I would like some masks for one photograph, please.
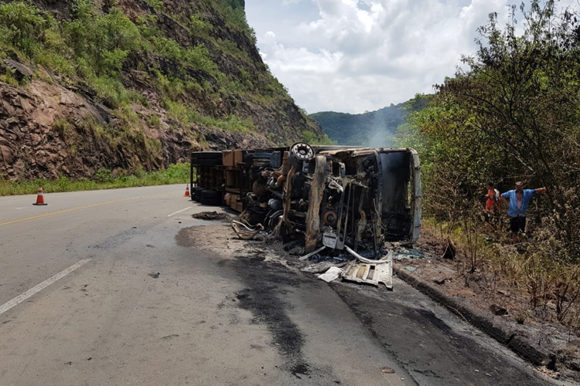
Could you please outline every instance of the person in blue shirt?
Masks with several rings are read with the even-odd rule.
[[[510,229],[512,233],[516,234],[519,232],[525,232],[526,222],[526,212],[531,198],[536,194],[540,194],[546,191],[545,187],[534,189],[523,189],[523,182],[520,181],[515,183],[515,189],[506,192],[501,194],[502,199],[507,200],[509,204],[508,209],[508,216],[510,219]]]

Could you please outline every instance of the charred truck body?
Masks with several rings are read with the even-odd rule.
[[[390,242],[412,244],[419,236],[421,221],[421,192],[419,158],[414,149],[366,148],[310,146],[299,142],[290,148],[280,148],[215,152],[196,152],[192,154],[192,199],[205,204],[226,205],[241,213],[240,218],[247,229],[260,229],[278,234],[285,243],[303,243],[307,256],[325,250],[336,255],[347,253],[368,264],[383,263],[384,259],[376,260],[388,252],[385,246]]]

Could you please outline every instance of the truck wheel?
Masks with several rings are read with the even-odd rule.
[[[198,187],[193,187],[191,191],[191,196],[193,201],[201,202],[200,201],[201,197],[201,193],[203,189],[204,188]]]
[[[213,190],[205,189],[201,191],[200,198],[200,203],[204,205],[220,205],[221,202],[220,195],[217,191]]]

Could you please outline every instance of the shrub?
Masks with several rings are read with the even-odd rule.
[[[66,24],[67,40],[77,56],[85,59],[91,66],[97,75],[113,75],[119,72],[129,52],[138,50],[141,45],[141,36],[138,28],[116,8],[112,8],[108,14],[96,15],[91,11],[84,10],[84,4],[82,10],[76,12],[76,19]]]
[[[45,32],[53,22],[52,18],[35,7],[20,1],[0,5],[0,41],[5,45],[16,48],[28,56],[31,57],[39,50],[45,37]]]
[[[104,183],[111,182],[115,179],[110,169],[99,169],[96,173],[94,177],[95,181],[99,183]]]
[[[145,3],[155,10],[156,12],[160,12],[164,10],[164,3],[160,0],[145,0]]]

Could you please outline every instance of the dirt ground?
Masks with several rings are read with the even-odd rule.
[[[465,267],[469,266],[468,259],[459,246],[453,259],[443,258],[449,244],[447,240],[430,227],[423,227],[420,239],[414,246],[415,254],[408,254],[409,258],[398,260],[398,266],[424,282],[430,283],[445,294],[459,300],[470,308],[493,319],[494,323],[501,323],[508,326],[511,330],[523,335],[555,359],[544,367],[543,371],[554,377],[564,376],[580,380],[580,335],[578,330],[550,320],[547,310],[541,307],[531,308],[528,295],[524,290],[516,288],[498,279],[492,283],[484,273],[479,271],[471,272]]]

